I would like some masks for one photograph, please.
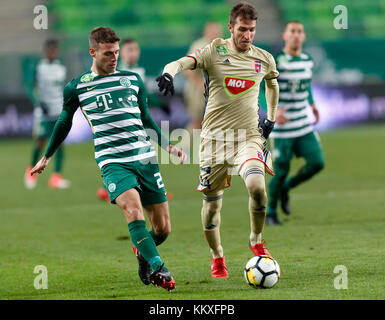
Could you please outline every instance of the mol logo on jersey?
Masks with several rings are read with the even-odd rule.
[[[224,79],[223,85],[226,93],[231,97],[234,97],[240,95],[244,93],[250,89],[255,85],[256,81],[252,79],[231,77],[226,76]]]

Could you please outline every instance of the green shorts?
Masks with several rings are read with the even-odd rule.
[[[319,136],[317,132],[311,132],[303,136],[294,138],[274,138],[273,158],[275,163],[279,162],[283,163],[290,162],[293,156],[300,157],[309,158],[314,158],[318,157],[323,159],[324,157],[322,148]]]
[[[56,123],[56,120],[45,120],[43,121],[38,121],[36,124],[35,130],[34,130],[37,137],[42,138],[50,138],[51,135],[53,131],[54,127]]]
[[[142,204],[143,205],[148,205],[166,202],[167,200],[166,190],[161,176],[158,164],[145,164],[147,165],[124,163],[111,163],[102,167],[102,177],[106,188],[108,192],[111,203],[115,203],[115,200],[119,195],[128,190],[134,188],[139,192]]]

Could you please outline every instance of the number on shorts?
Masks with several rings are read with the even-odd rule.
[[[155,174],[154,173],[154,177],[158,177],[157,182],[158,188],[160,189],[164,187],[164,182],[163,184],[162,178],[160,174],[160,172],[159,172]]]

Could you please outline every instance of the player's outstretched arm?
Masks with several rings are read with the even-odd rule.
[[[45,153],[43,158],[39,161],[31,171],[31,175],[35,173],[42,173],[48,164],[50,159],[59,146],[60,146],[67,136],[71,129],[72,125],[72,120],[75,112],[79,104],[78,98],[74,93],[73,87],[68,83],[64,89],[63,98],[64,102],[62,111],[55,125],[52,133]]]
[[[166,150],[166,151],[179,157],[179,161],[182,165],[186,158],[186,154],[181,150],[175,146],[171,144],[171,143],[165,136],[158,126],[152,118],[149,111],[147,103],[147,93],[144,85],[141,80],[138,96],[138,101],[139,107],[141,111],[141,117],[143,124],[145,128],[154,130],[156,134],[157,138],[157,142],[159,146]]]
[[[180,59],[172,62],[166,65],[163,71],[162,75],[159,76],[155,79],[158,83],[159,90],[165,97],[169,92],[172,96],[174,94],[174,90],[173,79],[177,73],[185,70],[194,69],[196,66],[196,60],[191,57],[184,57]]]
[[[59,118],[56,123],[53,131],[46,151],[43,158],[39,161],[31,171],[31,176],[35,173],[42,173],[47,166],[52,156],[57,149],[65,139],[70,131],[72,126],[73,113],[63,109],[62,113],[60,114]]]

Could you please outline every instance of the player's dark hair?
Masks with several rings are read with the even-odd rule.
[[[51,39],[47,39],[44,43],[44,48],[54,47],[58,47],[58,41],[57,39],[49,38]]]
[[[96,27],[91,31],[89,39],[89,44],[91,48],[97,48],[98,43],[113,43],[118,42],[121,40],[120,39],[113,30],[107,27]]]
[[[126,44],[137,43],[137,41],[133,38],[127,38],[123,40],[122,41],[121,46],[125,45]]]
[[[230,13],[229,23],[230,23],[233,27],[235,23],[238,16],[239,17],[243,20],[253,20],[257,21],[258,17],[258,13],[254,6],[253,6],[246,2],[240,2],[233,7]]]
[[[289,24],[293,23],[297,23],[303,25],[302,22],[301,22],[297,20],[291,20],[287,22],[286,23],[284,27],[284,32],[286,30]]]

